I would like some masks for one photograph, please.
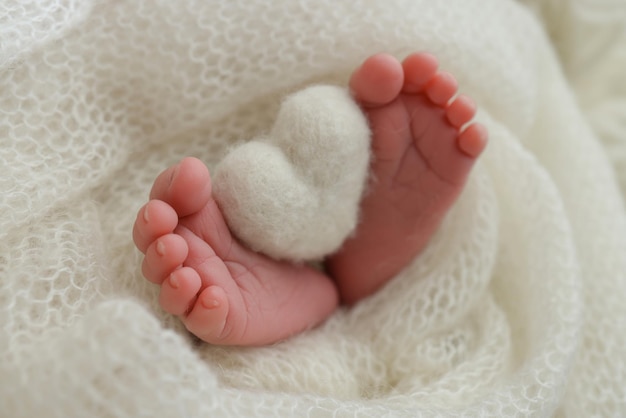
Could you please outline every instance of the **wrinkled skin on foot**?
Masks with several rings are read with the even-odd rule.
[[[208,171],[202,162],[193,158],[186,158],[177,165],[165,171],[156,179],[151,194],[151,200],[139,211],[133,233],[136,245],[145,255],[142,271],[148,280],[161,286],[160,303],[165,311],[179,316],[190,332],[209,343],[233,345],[258,345],[276,342],[320,323],[336,309],[338,298],[336,288],[328,277],[308,267],[279,262],[245,248],[231,234],[211,193],[211,183]]]
[[[369,120],[372,131],[372,183],[361,204],[361,220],[355,234],[343,245],[342,250],[327,259],[328,271],[338,284],[342,300],[350,305],[373,293],[398,273],[423,250],[463,188],[473,164],[486,145],[486,129],[478,123],[469,123],[477,112],[474,103],[465,95],[457,95],[457,83],[451,75],[438,70],[438,62],[431,54],[411,54],[401,63],[389,55],[381,54],[369,58],[354,73],[350,82],[350,88]]]

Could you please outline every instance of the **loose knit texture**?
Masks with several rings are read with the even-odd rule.
[[[617,1],[561,0],[516,2],[504,0],[398,1],[146,1],[24,1],[8,0],[0,8],[0,417],[334,416],[344,417],[489,416],[626,416],[626,217],[623,199],[626,181],[625,5]],[[379,293],[350,310],[341,309],[320,327],[272,347],[232,348],[196,343],[176,320],[158,309],[158,288],[140,277],[140,257],[129,238],[136,211],[146,201],[151,182],[160,171],[188,154],[201,158],[214,171],[225,156],[243,143],[270,135],[284,96],[313,84],[345,85],[351,71],[370,54],[385,50],[401,58],[414,50],[432,51],[480,106],[479,120],[489,128],[491,141],[463,194],[424,253]],[[335,166],[337,155],[310,150],[315,167]],[[336,185],[322,183],[317,196],[328,196]],[[358,168],[358,159],[341,156],[346,168]],[[353,203],[338,199],[338,211]],[[364,142],[356,151],[367,154]]]

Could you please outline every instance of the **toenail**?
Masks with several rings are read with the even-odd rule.
[[[157,254],[163,256],[165,253],[165,245],[162,241],[158,241],[156,245],[156,250]]]
[[[210,309],[214,309],[220,306],[219,302],[217,300],[210,298],[202,298],[201,301],[202,304],[205,308]]]
[[[171,172],[168,184],[170,187],[172,184],[174,179],[177,175],[178,174],[181,163],[179,163],[173,167],[172,172]]]
[[[146,223],[149,222],[149,218],[147,206],[145,209],[144,207],[143,214],[143,218]]]
[[[169,278],[169,281],[170,285],[173,289],[177,289],[180,287],[180,283],[177,277],[173,274],[171,274]]]

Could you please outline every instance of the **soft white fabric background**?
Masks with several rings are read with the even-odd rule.
[[[626,188],[626,62],[625,7],[622,1],[563,0],[515,2],[504,0],[290,2],[286,1],[5,1],[0,4],[0,413],[12,417],[50,416],[157,417],[188,416],[626,416],[626,219],[622,193]],[[157,306],[157,289],[140,278],[140,258],[129,237],[132,224],[156,174],[185,155],[198,156],[213,169],[232,145],[269,131],[283,95],[314,82],[345,83],[352,69],[371,52],[388,51],[401,57],[414,50],[433,51],[481,106],[480,119],[490,128],[491,142],[467,189],[428,250],[385,289],[351,311],[340,311],[320,328],[279,345],[257,349],[218,348],[194,342],[175,319],[163,314]]]

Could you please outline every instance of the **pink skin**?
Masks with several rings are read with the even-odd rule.
[[[371,169],[374,180],[362,203],[361,221],[354,236],[347,241],[339,252],[327,259],[327,269],[332,278],[310,268],[277,261],[247,249],[231,234],[211,193],[210,176],[205,166],[197,159],[186,158],[157,177],[151,192],[149,202],[140,209],[133,230],[135,245],[146,255],[141,269],[148,280],[161,286],[160,303],[165,311],[179,316],[190,332],[209,343],[232,345],[260,345],[276,342],[319,324],[333,312],[340,300],[350,305],[373,293],[388,281],[421,252],[462,189],[473,164],[486,145],[486,130],[478,123],[469,123],[475,114],[475,106],[469,98],[461,95],[453,99],[457,90],[456,81],[449,74],[438,71],[436,59],[429,54],[412,54],[402,64],[393,57],[381,54],[369,58],[354,72],[350,84],[355,99],[359,102],[371,125],[374,160]]]
[[[193,158],[186,158],[177,165],[168,169],[157,178],[150,194],[151,200],[139,210],[133,233],[135,244],[145,255],[141,271],[148,280],[161,286],[160,303],[164,310],[180,317],[190,332],[210,343],[232,345],[259,345],[272,343],[316,325],[337,307],[338,295],[334,283],[326,276],[311,268],[279,262],[247,249],[232,236],[212,195],[209,173],[203,163]]]
[[[475,116],[476,108],[472,100],[463,95],[457,95],[457,83],[451,75],[438,70],[438,62],[434,56],[422,53],[410,55],[401,65],[392,57],[383,54],[370,57],[353,74],[350,85],[355,97],[368,117],[372,131],[372,148],[374,159],[371,169],[373,180],[361,203],[361,220],[354,235],[344,243],[341,250],[327,259],[327,270],[337,283],[342,301],[347,304],[352,304],[373,293],[398,273],[421,252],[462,190],[471,168],[487,143],[486,129],[476,122],[464,127]]]

